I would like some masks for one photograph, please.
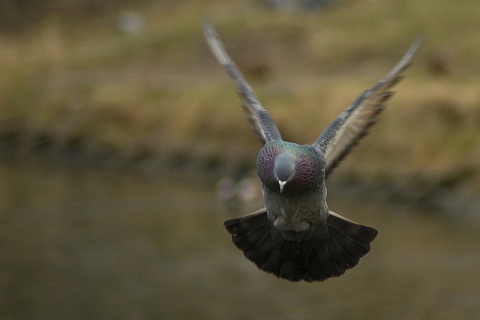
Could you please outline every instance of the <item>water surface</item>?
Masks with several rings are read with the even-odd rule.
[[[480,223],[459,216],[449,216],[410,208],[348,199],[348,195],[329,188],[329,204],[333,210],[361,223],[378,228],[379,234],[370,253],[354,268],[341,277],[321,283],[291,283],[261,272],[234,247],[221,224],[228,215],[215,202],[212,184],[196,179],[171,175],[150,177],[96,170],[56,168],[37,164],[8,161],[1,161],[0,166],[0,319],[469,319],[480,318]]]

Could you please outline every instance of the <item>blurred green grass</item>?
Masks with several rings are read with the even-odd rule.
[[[77,150],[79,154],[104,152],[132,160],[147,158],[160,167],[166,164],[192,164],[200,170],[252,168],[259,145],[245,120],[232,84],[213,58],[205,45],[199,16],[206,15],[216,27],[227,48],[282,131],[285,138],[302,143],[311,143],[334,117],[339,113],[365,88],[375,83],[393,67],[417,35],[423,35],[425,39],[410,69],[380,122],[336,173],[347,180],[389,184],[457,187],[474,194],[480,191],[475,179],[479,175],[480,151],[480,61],[478,57],[480,53],[480,7],[475,0],[449,1],[342,1],[313,12],[285,11],[269,9],[255,1],[191,1],[178,2],[123,2],[88,19],[76,18],[74,24],[52,13],[18,35],[2,33],[0,41],[0,143],[4,152],[23,144],[35,150]],[[118,28],[118,20],[124,13],[133,13],[141,20],[140,28],[131,33]]]

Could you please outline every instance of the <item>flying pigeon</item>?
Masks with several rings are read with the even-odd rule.
[[[421,41],[418,37],[397,65],[381,80],[372,87],[362,92],[326,129],[312,145],[301,145],[283,140],[279,131],[271,117],[261,104],[247,82],[225,50],[222,43],[213,27],[208,21],[204,20],[203,25],[205,36],[211,51],[235,84],[237,90],[243,101],[243,107],[254,130],[263,144],[256,161],[258,175],[262,183],[262,191],[266,207],[243,217],[226,221],[224,225],[232,237],[233,242],[259,269],[290,281],[323,281],[331,277],[338,277],[358,264],[360,258],[370,252],[370,243],[377,237],[377,230],[356,223],[330,210],[326,202],[327,192],[325,181],[339,163],[367,133],[369,128],[376,122],[392,93],[391,88],[402,79],[404,71],[411,65],[411,61]]]

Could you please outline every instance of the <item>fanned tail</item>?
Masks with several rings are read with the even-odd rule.
[[[232,240],[237,247],[243,251],[245,256],[265,272],[272,273],[278,277],[293,281],[303,280],[308,282],[323,281],[331,277],[336,277],[341,275],[347,270],[356,266],[361,258],[369,252],[371,243],[378,233],[375,229],[357,224],[330,211],[326,225],[317,226],[308,240],[294,241],[285,240],[281,232],[274,228],[268,218],[266,210],[263,209],[241,218],[225,221],[225,227],[232,236]]]
[[[370,251],[370,244],[376,237],[379,232],[373,228],[357,224],[331,211],[327,219],[328,235],[327,239],[321,234],[321,230],[317,229],[313,236],[308,242],[312,249],[317,252],[317,256],[312,255],[313,259],[310,260],[307,273],[311,280],[304,279],[307,281],[321,281],[331,277],[341,276],[345,271],[354,267],[358,264],[360,259]]]

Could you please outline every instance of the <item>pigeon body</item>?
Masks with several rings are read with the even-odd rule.
[[[326,205],[326,191],[324,175],[325,162],[312,146],[280,141],[268,142],[261,150],[257,158],[258,174],[262,182],[262,188],[268,216],[276,229],[280,231],[285,238],[297,238],[301,240],[312,227],[322,222],[328,216],[328,209]]]
[[[236,246],[243,251],[245,256],[262,270],[291,281],[322,281],[329,278],[342,275],[346,270],[356,266],[361,258],[370,251],[370,244],[378,234],[373,228],[357,224],[329,210],[326,200],[327,192],[325,179],[367,132],[370,126],[375,123],[386,102],[392,94],[391,88],[401,79],[403,71],[411,64],[411,60],[421,40],[417,39],[397,65],[381,80],[373,87],[364,91],[352,104],[333,121],[312,145],[300,145],[283,140],[279,131],[270,116],[257,99],[253,91],[226,52],[216,32],[208,22],[203,22],[206,39],[214,55],[235,83],[250,123],[264,145],[257,156],[257,172],[262,184],[262,190],[266,207],[247,216],[226,221],[225,226]]]

